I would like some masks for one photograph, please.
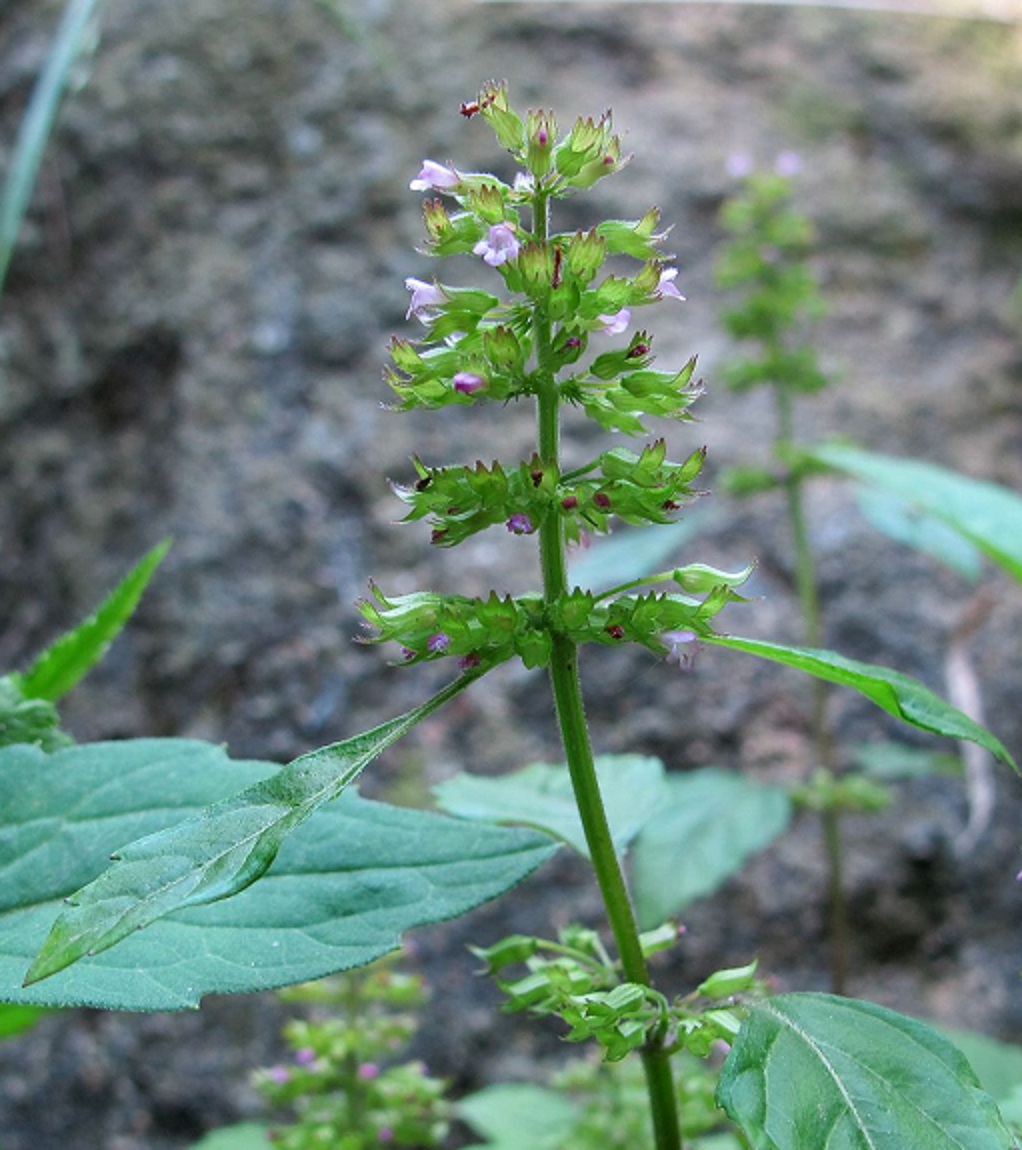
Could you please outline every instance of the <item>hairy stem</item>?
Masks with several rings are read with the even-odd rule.
[[[614,844],[598,783],[585,714],[579,674],[577,645],[563,635],[554,635],[550,667],[550,679],[564,751],[589,851],[626,980],[650,986],[650,979],[629,894]],[[551,321],[544,307],[537,305],[533,316],[538,383],[537,394],[539,455],[544,466],[559,470],[560,398],[552,364]],[[642,1051],[656,1150],[682,1150],[671,1064],[661,1039],[653,1038]],[[568,592],[562,518],[554,511],[539,526],[541,562],[545,603],[551,604]],[[538,241],[547,239],[549,203],[545,194],[536,193],[534,228]]]

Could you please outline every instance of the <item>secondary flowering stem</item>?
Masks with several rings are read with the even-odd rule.
[[[579,673],[577,645],[564,635],[554,634],[549,669],[554,702],[566,760],[588,848],[626,980],[649,986],[650,979],[632,906],[614,843],[598,782],[585,713]],[[544,306],[534,306],[533,325],[537,363],[537,396],[539,454],[543,464],[557,471],[559,463],[560,398],[552,362],[551,321]],[[653,1038],[642,1052],[657,1150],[682,1150],[671,1064],[660,1039]],[[545,517],[538,528],[545,603],[550,604],[568,593],[562,517],[553,511]],[[549,200],[540,189],[534,199],[534,229],[538,242],[546,242],[549,230]]]

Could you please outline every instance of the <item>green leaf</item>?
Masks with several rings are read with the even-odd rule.
[[[243,1123],[214,1131],[193,1145],[190,1150],[273,1150],[274,1143],[268,1138],[268,1128],[256,1123]]]
[[[941,1030],[945,1037],[966,1057],[984,1089],[999,1103],[1009,1098],[1022,1083],[1022,1046],[999,1041],[982,1034],[973,1032]]]
[[[483,777],[463,772],[433,788],[440,809],[463,818],[532,826],[553,835],[588,857],[588,850],[567,766],[535,763],[503,777]],[[595,765],[616,848],[622,852],[664,802],[666,788],[663,764],[658,759],[634,755],[596,757]]]
[[[891,741],[861,744],[852,748],[854,763],[863,774],[875,779],[892,780],[919,778],[936,774],[959,777],[963,774],[962,762],[955,753],[942,752],[914,747]]]
[[[710,518],[708,513],[692,512],[676,524],[622,530],[609,537],[595,539],[588,551],[576,552],[569,565],[570,582],[573,586],[596,590],[621,584],[659,571],[671,557],[677,555],[682,546],[707,526]]]
[[[45,1014],[50,1013],[46,1009],[37,1007],[8,1004],[0,1004],[0,1040],[10,1038],[25,1032],[33,1027]]]
[[[101,10],[100,0],[70,0],[55,36],[44,68],[37,82],[19,129],[0,198],[0,290],[3,285],[24,214],[30,202],[41,160],[74,65],[87,44],[94,16]]]
[[[0,751],[0,1001],[57,1006],[85,1005],[126,1010],[177,1010],[196,1006],[205,994],[244,993],[308,981],[367,963],[397,947],[404,930],[456,917],[513,886],[553,853],[549,839],[523,829],[486,826],[363,800],[352,791],[320,810],[284,842],[270,872],[253,887],[232,898],[178,912],[156,922],[110,949],[23,990],[21,978],[61,908],[61,899],[105,867],[113,845],[179,823],[261,778],[271,781],[281,773],[274,765],[231,760],[220,747],[194,741],[169,739],[87,744],[46,756],[36,747],[18,746]]]
[[[681,775],[670,775],[665,781],[665,792],[658,813],[643,827],[634,846],[632,858],[632,883],[640,929],[647,929],[679,913],[694,900],[709,894],[741,869],[749,855],[765,847],[786,829],[791,817],[791,802],[783,790],[758,784],[735,773],[707,767]]]
[[[733,636],[705,635],[701,639],[710,644],[744,652],[803,671],[818,678],[853,688],[890,714],[920,729],[955,739],[971,741],[983,747],[1001,761],[1018,770],[1017,764],[1004,746],[993,734],[913,679],[893,670],[849,659],[830,651],[786,646]]]
[[[555,1150],[565,1144],[579,1118],[579,1108],[562,1093],[534,1085],[513,1083],[487,1087],[461,1100],[457,1105],[458,1116],[487,1140],[483,1143],[472,1144],[469,1150]]]
[[[45,978],[88,954],[103,951],[139,929],[176,910],[229,897],[255,882],[270,867],[283,840],[321,805],[337,797],[372,760],[476,678],[478,673],[461,677],[418,708],[358,736],[301,756],[268,778],[164,830],[129,843],[112,854],[114,865],[67,899],[68,908],[59,916],[26,978],[26,985]]]
[[[169,549],[170,541],[166,540],[147,553],[103,602],[96,611],[73,630],[60,638],[39,656],[30,669],[18,678],[20,689],[26,697],[54,702],[71,690],[100,659],[111,642],[122,629],[134,611],[153,574]]]
[[[870,1003],[818,994],[791,994],[770,999],[752,1009],[724,1065],[717,1094],[719,1104],[746,1135],[754,1150],[985,1150],[1009,1150],[1016,1145],[990,1097],[981,1088],[965,1057],[940,1035],[919,1022]]]
[[[862,482],[889,491],[947,523],[1017,579],[1022,581],[1022,497],[1001,486],[967,477],[930,463],[881,455],[843,444],[827,443],[803,452],[814,460],[853,476]]]
[[[35,744],[48,752],[70,744],[71,739],[59,730],[59,715],[52,703],[41,699],[25,698],[16,675],[0,676],[0,747],[26,743]]]
[[[982,573],[981,553],[972,543],[943,520],[897,495],[882,490],[860,486],[856,492],[858,506],[865,519],[877,530],[895,541],[932,556],[971,582],[977,581]]]

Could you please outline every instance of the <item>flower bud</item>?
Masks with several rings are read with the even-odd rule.
[[[506,81],[492,81],[481,90],[478,99],[478,111],[493,129],[500,145],[517,156],[523,149],[525,130],[520,117],[509,107]]]
[[[585,286],[593,279],[601,267],[606,257],[606,241],[592,228],[588,233],[578,232],[567,247],[567,260],[570,271]]]
[[[547,243],[532,242],[522,247],[519,253],[517,266],[521,281],[521,290],[532,299],[542,299],[551,293],[555,267],[553,251]]]
[[[484,331],[483,336],[484,355],[496,371],[510,374],[519,371],[524,361],[525,355],[519,340],[513,329],[504,324]]]
[[[541,110],[528,112],[526,123],[526,165],[535,178],[541,178],[549,172],[552,166],[553,151],[557,128],[553,113]]]

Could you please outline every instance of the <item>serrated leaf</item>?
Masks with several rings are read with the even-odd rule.
[[[23,990],[24,970],[43,941],[66,896],[103,868],[114,845],[179,823],[258,780],[280,773],[274,764],[230,760],[222,748],[195,741],[167,739],[85,744],[47,756],[36,747],[20,746],[0,751],[0,1001],[53,1006],[86,1006],[132,1010],[176,1010],[195,1007],[205,994],[253,992],[307,981],[367,963],[397,947],[402,933],[417,926],[456,917],[513,886],[554,852],[548,838],[523,829],[486,826],[363,800],[352,791],[321,809],[284,842],[271,869],[257,885],[229,899],[181,911],[159,920],[108,950]]]
[[[963,1055],[941,1036],[920,1022],[873,1004],[821,994],[792,994],[769,999],[752,1009],[723,1066],[716,1100],[746,1135],[753,1150],[953,1150],[1010,1150],[1016,1143]]]
[[[922,730],[952,738],[974,742],[1017,771],[1017,764],[1005,747],[992,733],[910,677],[889,669],[856,661],[826,650],[793,647],[733,636],[705,635],[703,639],[706,643],[744,652],[797,669],[818,678],[852,688],[865,696],[886,712]]]
[[[176,910],[227,898],[255,882],[270,867],[283,840],[321,805],[337,797],[373,759],[470,683],[476,674],[463,676],[416,709],[360,735],[299,757],[275,774],[173,826],[125,845],[113,853],[114,865],[67,899],[68,907],[57,920],[26,976],[26,985],[47,977],[87,955],[101,952],[139,929]]]
[[[546,831],[588,857],[588,850],[568,770],[563,764],[536,763],[502,777],[485,777],[462,772],[433,789],[440,809],[462,818],[527,825]],[[664,766],[659,759],[635,755],[597,756],[594,762],[616,849],[623,851],[662,804],[666,791]]]
[[[647,929],[676,915],[696,899],[711,893],[730,877],[740,871],[749,855],[767,846],[786,829],[791,817],[791,803],[785,791],[753,782],[740,775],[714,768],[706,768],[679,775],[670,775],[665,781],[665,793],[658,811],[641,830],[632,851],[632,885],[640,929]]]
[[[111,642],[122,629],[134,611],[153,574],[170,547],[170,540],[163,542],[146,554],[143,558],[106,598],[95,612],[70,632],[60,638],[40,655],[29,670],[16,679],[25,697],[55,702],[72,689],[101,658]]]
[[[930,463],[881,455],[843,444],[828,442],[804,453],[814,460],[850,475],[864,483],[884,489],[925,510],[951,526],[1017,579],[1022,581],[1022,497],[999,485],[974,479]]]

